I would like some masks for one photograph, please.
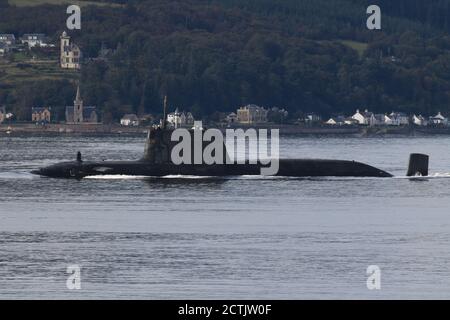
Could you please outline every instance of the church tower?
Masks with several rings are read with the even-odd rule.
[[[70,36],[67,35],[66,31],[64,31],[61,36],[60,39],[61,43],[60,44],[60,63],[62,68],[66,68],[68,63],[67,58],[68,60],[67,54],[70,44]]]
[[[71,37],[64,31],[60,38],[60,67],[64,69],[80,69],[81,65],[82,53],[79,47],[75,44],[71,42]]]
[[[76,98],[74,102],[74,104],[73,119],[74,123],[82,123],[83,121],[83,102],[80,95],[80,88],[78,84]]]

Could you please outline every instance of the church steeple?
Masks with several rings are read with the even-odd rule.
[[[77,123],[82,123],[84,119],[83,118],[83,102],[81,98],[80,90],[80,86],[78,84],[77,89],[76,97],[74,103],[74,122]]]
[[[76,97],[75,101],[77,102],[81,102],[82,101],[81,98],[80,91],[80,87],[78,84],[77,89]]]

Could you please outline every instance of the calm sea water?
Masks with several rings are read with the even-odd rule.
[[[4,137],[0,138],[0,298],[53,298],[222,299],[313,299],[450,298],[450,137],[402,138],[356,138],[282,137],[281,152],[282,157],[335,158],[363,161],[398,175],[391,179],[317,178],[301,179],[244,177],[224,179],[181,177],[160,178],[98,177],[77,181],[36,177],[29,174],[30,170],[56,162],[74,159],[79,149],[86,159],[138,159],[143,153],[143,137]],[[410,180],[404,177],[410,152],[424,152],[431,156],[431,178]],[[81,266],[81,291],[66,289],[67,265]],[[378,265],[381,270],[381,290],[369,291],[366,286],[368,265]]]

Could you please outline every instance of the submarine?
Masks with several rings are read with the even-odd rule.
[[[172,175],[179,175],[213,177],[240,176],[254,176],[261,175],[261,171],[266,165],[259,163],[251,163],[247,160],[245,163],[207,164],[203,162],[198,164],[175,164],[171,159],[171,153],[175,143],[171,138],[174,128],[167,128],[167,98],[165,98],[163,120],[160,125],[149,130],[146,141],[144,155],[141,159],[134,161],[84,161],[80,152],[77,153],[76,160],[72,161],[59,163],[30,172],[41,176],[55,178],[82,179],[89,176],[108,175],[118,175],[160,177]],[[273,175],[287,177],[373,177],[386,178],[393,177],[393,175],[381,169],[360,162],[344,160],[310,159],[279,159],[278,164],[278,171]],[[407,176],[428,176],[429,156],[424,154],[411,154],[408,168]],[[228,157],[225,144],[223,144],[223,157]],[[192,128],[189,133],[193,136],[196,129]]]

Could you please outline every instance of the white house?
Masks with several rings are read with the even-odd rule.
[[[394,123],[393,119],[389,116],[385,114],[384,117],[384,124],[389,126],[394,125]]]
[[[5,44],[0,42],[0,55],[2,56],[6,54],[10,51],[10,47],[9,46]]]
[[[14,34],[0,34],[0,43],[2,43],[8,46],[10,46],[14,45],[16,40]]]
[[[330,125],[337,125],[337,120],[336,122],[335,118],[330,118],[329,120],[325,122],[325,124]]]
[[[178,108],[172,113],[168,114],[167,118],[167,122],[174,126],[175,127],[177,127],[181,125],[190,125],[194,124],[194,119],[193,115],[189,112],[185,113],[186,112],[180,112]]]
[[[330,125],[340,125],[338,126],[344,125],[346,124],[346,120],[344,116],[336,116],[338,117],[333,117],[329,119],[329,120],[325,122],[325,124]]]
[[[139,118],[134,114],[126,114],[121,118],[120,123],[123,126],[139,126]]]
[[[344,121],[344,124],[349,125],[358,125],[359,123],[359,122],[351,117],[347,117]]]
[[[430,117],[429,122],[430,124],[439,125],[447,125],[448,123],[448,118],[444,117],[441,113],[440,111],[436,116]]]
[[[425,126],[429,123],[428,122],[422,115],[417,116],[414,114],[411,121],[414,125],[421,126]]]
[[[366,109],[364,112],[360,112],[359,109],[358,109],[354,115],[351,117],[355,120],[361,125],[368,125],[372,126],[376,124],[376,120],[374,114]]]
[[[48,45],[46,42],[45,38],[46,38],[45,34],[24,34],[21,39],[21,43],[24,44],[25,44],[30,48],[32,48],[38,46],[43,47],[47,47]]]

